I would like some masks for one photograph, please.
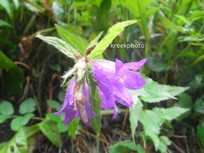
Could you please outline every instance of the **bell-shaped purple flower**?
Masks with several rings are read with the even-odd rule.
[[[78,82],[76,80],[74,76],[70,81],[64,102],[62,107],[60,111],[59,111],[54,114],[59,115],[63,113],[63,112],[65,113],[65,117],[64,124],[65,125],[69,124],[73,119],[75,117],[77,117],[81,119],[84,123],[89,124],[90,122],[90,117],[95,114],[92,112],[89,100],[89,89],[88,85],[85,80],[82,80]]]
[[[138,89],[142,88],[145,84],[146,83],[144,79],[137,74],[139,73],[134,71],[141,69],[140,68],[145,64],[146,60],[146,59],[136,62],[123,63],[123,62],[117,59],[114,62],[106,60],[97,60],[92,62],[92,72],[94,77],[97,82],[97,85],[99,89],[99,95],[102,101],[100,106],[104,109],[112,109],[113,107],[114,111],[113,118],[116,118],[118,111],[116,104],[116,101],[121,104],[125,106],[130,107],[133,105],[133,101],[131,96],[129,92],[127,91],[130,89]]]

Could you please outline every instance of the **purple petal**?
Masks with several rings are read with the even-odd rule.
[[[112,81],[113,85],[113,90],[116,100],[123,105],[129,107],[133,105],[133,101],[131,96],[127,89],[128,88],[126,88],[116,80],[114,80]]]
[[[74,118],[76,113],[73,109],[73,107],[68,107],[70,108],[66,108],[65,112],[65,116],[64,125],[66,125],[70,123],[73,119]]]
[[[146,83],[145,80],[136,73],[132,71],[128,70],[123,70],[125,71],[119,71],[119,74],[118,72],[117,76],[119,80],[126,88],[131,89],[138,89],[142,88],[145,84]]]
[[[73,94],[75,83],[75,78],[73,77],[70,82],[67,92],[65,98],[62,108],[57,112],[54,114],[58,115],[62,114],[62,113],[68,105],[72,105],[74,103],[74,99]]]
[[[117,59],[115,60],[115,64],[116,74],[121,68],[122,66],[123,68],[124,63],[121,61]]]
[[[123,67],[125,69],[135,70],[139,70],[146,62],[147,59],[146,58],[137,62],[133,62],[125,63]]]

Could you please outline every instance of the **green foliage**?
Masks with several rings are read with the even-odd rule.
[[[198,126],[197,129],[197,135],[203,148],[204,148],[204,124],[202,124]]]
[[[59,148],[61,145],[61,137],[59,131],[58,131],[56,126],[56,122],[53,121],[48,119],[46,119],[44,120],[38,124],[38,125],[40,129],[43,133],[55,146]]]
[[[33,126],[28,127],[24,128],[26,127],[20,129],[10,141],[4,144],[0,147],[0,152],[5,153],[27,153],[29,149],[29,138],[35,134],[35,133],[39,131],[38,127],[35,125]]]
[[[11,129],[15,131],[17,131],[23,126],[27,124],[32,117],[34,117],[34,114],[27,114],[23,116],[19,116],[13,119],[11,123]]]
[[[23,73],[21,72],[14,62],[10,59],[1,51],[0,52],[0,70],[5,70],[5,73],[3,73],[2,78],[2,84],[0,88],[0,95],[8,92],[13,94],[17,94],[21,92],[24,79]]]
[[[36,110],[36,107],[35,100],[31,98],[30,98],[28,99],[27,99],[21,103],[19,110],[20,115],[21,114],[32,113]]]
[[[14,109],[11,103],[7,101],[2,101],[4,102],[0,103],[0,114],[3,115],[12,115],[14,113]]]
[[[96,46],[88,56],[88,58],[93,59],[97,59],[102,58],[102,54],[111,43],[115,37],[119,35],[124,29],[126,26],[136,23],[136,21],[132,20],[134,21],[128,21],[120,22],[111,27],[108,31],[108,32]]]
[[[145,153],[144,149],[139,145],[135,145],[132,141],[127,140],[125,141],[119,141],[113,145],[111,147],[109,151],[109,153],[126,153],[132,151],[137,151],[139,153]]]
[[[75,60],[76,58],[74,54],[77,53],[77,50],[70,45],[68,44],[64,41],[58,38],[54,37],[47,36],[37,35],[36,37],[46,42],[51,45],[52,45],[56,48],[61,52],[66,55],[66,56]]]
[[[58,25],[55,25],[56,28],[58,33],[62,39],[66,41],[68,43],[73,46],[83,55],[86,48],[88,44],[87,40],[77,35],[70,32],[70,31],[63,28]]]

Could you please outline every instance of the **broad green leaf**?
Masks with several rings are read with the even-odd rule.
[[[160,132],[160,123],[159,125],[160,121],[160,116],[158,116],[155,112],[148,110],[145,110],[141,111],[139,118],[139,121],[142,123],[145,134],[147,136],[151,138],[153,142],[156,149],[156,151],[158,147],[160,142],[158,137]]]
[[[137,151],[139,153],[145,153],[145,151],[142,147],[142,146],[138,144],[139,145],[135,145],[135,143],[131,141],[127,140],[125,141],[119,141],[115,143],[115,144],[110,147],[109,153],[128,153],[132,151]]]
[[[8,101],[4,101],[0,103],[0,114],[5,115],[13,115],[14,111],[13,105],[9,102]]]
[[[68,44],[64,41],[58,38],[54,37],[47,36],[37,35],[36,37],[42,40],[58,49],[58,50],[64,54],[68,57],[74,59],[76,59],[75,54],[79,52],[75,49],[75,48]]]
[[[36,104],[34,99],[30,98],[28,99],[27,99],[20,104],[19,111],[20,114],[32,113],[33,112],[36,110]]]
[[[12,139],[11,139],[0,148],[0,152],[3,153],[28,153],[29,147],[29,143],[28,138],[30,137],[39,131],[39,129],[35,124],[34,126],[26,127],[22,128],[14,135]]]
[[[70,123],[68,126],[68,132],[69,136],[73,139],[75,139],[78,129],[79,125],[79,118],[74,118]]]
[[[13,18],[13,13],[11,5],[12,4],[8,1],[10,0],[0,0],[0,5],[4,8],[11,19]]]
[[[97,90],[95,82],[91,79],[93,79],[91,75],[87,76],[88,78],[89,89],[90,95],[90,102],[92,110],[92,111],[97,115],[91,118],[91,126],[95,131],[97,135],[100,133],[101,123],[101,111],[100,100]]]
[[[0,115],[0,125],[2,123],[11,117],[10,115]]]
[[[7,22],[7,21],[0,19],[0,27],[6,27],[13,28],[12,25]]]
[[[170,65],[166,63],[165,63],[159,59],[155,57],[149,57],[147,61],[146,66],[151,70],[156,72],[160,72],[168,70],[170,67]]]
[[[111,43],[115,37],[119,35],[124,29],[126,26],[136,23],[136,20],[129,20],[131,21],[126,21],[117,23],[111,27],[108,31],[108,32],[96,46],[88,56],[88,58],[95,59],[101,58],[102,56],[102,54]]]
[[[75,47],[83,56],[84,52],[85,51],[88,44],[87,40],[78,35],[74,34],[71,32],[63,28],[56,24],[55,25],[55,29],[56,27],[57,31],[61,38],[71,45]]]
[[[54,100],[47,100],[47,104],[53,109],[59,110],[61,107],[60,103]]]
[[[50,120],[44,119],[46,120],[44,120],[40,123],[38,125],[40,129],[43,133],[55,146],[59,148],[61,144],[61,138],[60,134],[57,129],[57,125],[56,122],[54,122]]]
[[[204,124],[200,124],[202,125],[197,126],[197,135],[202,146],[204,149]]]
[[[181,93],[188,89],[189,88],[183,87],[172,86],[166,85],[162,85],[155,82],[151,79],[142,75],[145,79],[146,81],[146,85],[142,88],[138,90],[129,90],[132,96],[140,96],[140,100],[141,98],[143,101],[152,103],[154,102],[158,102],[169,99],[175,99],[174,95],[175,96],[176,96]]]
[[[19,116],[13,119],[11,123],[11,129],[15,131],[17,131],[23,126],[27,124],[32,117],[34,117],[34,114],[27,114],[23,116]]]
[[[197,113],[204,114],[204,96],[203,96],[199,98],[198,98],[195,103],[194,106],[194,111]]]
[[[131,130],[132,137],[135,143],[134,137],[136,129],[138,125],[138,122],[140,114],[142,110],[142,105],[139,99],[137,97],[137,102],[135,102],[135,97],[134,100],[135,103],[134,104],[133,106],[129,108],[130,112],[128,113],[130,113],[129,118]]]
[[[177,118],[178,117],[183,114],[187,112],[188,110],[189,109],[178,107],[163,108],[159,108],[157,107],[153,109],[153,112],[156,113],[159,118],[159,120],[158,124],[161,125],[167,120],[170,121]]]

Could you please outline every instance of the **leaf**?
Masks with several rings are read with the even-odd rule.
[[[0,103],[0,114],[5,115],[13,115],[14,111],[13,105],[11,103],[7,101],[2,101],[4,102]]]
[[[78,129],[79,123],[79,118],[74,118],[70,123],[68,126],[68,132],[69,136],[73,139],[71,140],[75,139]]]
[[[110,147],[109,153],[127,153],[133,151],[137,151],[139,153],[145,153],[145,150],[140,146],[142,145],[137,144],[139,145],[134,145],[136,144],[131,141],[127,140],[125,141],[119,141],[115,143],[115,144]]]
[[[96,44],[97,46],[97,44],[103,33],[104,32],[100,32],[89,44],[86,49],[94,47]]]
[[[11,24],[4,20],[0,19],[0,27],[6,27],[13,28]]]
[[[56,122],[51,121],[51,120],[46,119],[44,120],[40,123],[38,125],[40,129],[43,133],[55,146],[59,148],[61,144],[61,137],[59,131],[58,133]]]
[[[175,96],[188,89],[189,88],[183,87],[172,86],[166,85],[162,85],[155,82],[151,79],[142,75],[143,77],[146,81],[146,85],[142,88],[138,90],[129,90],[132,96],[139,96],[143,101],[151,103],[158,102],[169,99],[175,99],[174,95]]]
[[[159,118],[160,122],[159,120],[158,124],[161,125],[167,120],[170,121],[174,119],[175,119],[189,110],[189,109],[178,107],[163,108],[159,108],[157,107],[153,109],[153,112],[157,114]]]
[[[7,0],[0,0],[0,5],[4,8],[11,19],[13,18],[13,11],[11,5],[11,3]]]
[[[9,94],[16,94],[20,93],[23,87],[24,77],[24,76],[21,70],[16,66],[14,62],[5,55],[4,54],[4,53],[0,51],[0,69],[5,69],[7,70],[3,73],[2,82],[2,83],[0,87],[0,96],[1,94],[3,95],[9,92]]]
[[[36,37],[55,47],[57,49],[68,57],[74,59],[74,60],[76,59],[75,54],[79,52],[75,49],[75,48],[68,44],[64,41],[58,38],[54,37],[47,36],[37,35]]]
[[[138,124],[139,117],[142,110],[142,105],[139,99],[137,97],[137,102],[135,102],[133,106],[129,108],[130,112],[128,113],[130,113],[129,118],[131,130],[132,137],[135,143],[134,137],[136,128],[137,128]],[[135,98],[134,99],[135,101]]]
[[[146,136],[150,137],[153,142],[156,149],[156,151],[158,147],[160,142],[159,139],[158,134],[159,136],[160,130],[160,124],[158,124],[160,121],[160,116],[158,116],[155,112],[148,110],[145,110],[141,111],[139,118],[139,121],[142,123],[144,130]]]
[[[29,147],[28,138],[30,137],[39,131],[39,129],[35,124],[34,126],[26,127],[20,129],[15,135],[15,136],[11,137],[13,138],[11,139],[0,148],[0,152],[3,153],[28,153]]]
[[[202,125],[197,126],[197,135],[202,146],[204,149],[204,124],[200,124]]]
[[[0,115],[0,124],[4,122],[5,121],[10,118],[10,115]]]
[[[32,117],[34,117],[34,114],[27,114],[23,116],[19,116],[12,120],[11,125],[11,129],[15,131],[17,131],[23,126],[27,124]]]
[[[170,67],[170,65],[166,63],[165,63],[157,58],[155,57],[149,57],[147,61],[146,66],[151,70],[156,72],[160,72],[168,70]]]
[[[78,35],[75,34],[63,28],[56,24],[55,25],[55,29],[56,27],[57,31],[61,38],[71,45],[75,47],[83,56],[84,52],[85,51],[88,44],[87,40]]]
[[[179,107],[188,109],[188,111],[180,116],[178,119],[181,120],[189,116],[190,115],[193,108],[193,104],[191,96],[185,93],[183,93],[179,96],[178,103],[175,105]]]
[[[89,93],[91,107],[92,111],[97,115],[93,117],[91,119],[91,126],[95,131],[97,135],[100,133],[101,123],[101,110],[100,101],[96,86],[95,82],[91,79],[93,79],[91,75],[89,75],[87,81],[88,79],[89,89],[90,87],[89,91],[90,95]]]
[[[204,96],[203,96],[199,98],[198,98],[195,103],[194,105],[194,109],[196,113],[204,114]]]
[[[32,113],[33,112],[36,110],[36,104],[34,99],[30,98],[28,99],[27,99],[20,104],[19,111],[20,114]]]
[[[53,109],[59,110],[61,107],[60,103],[54,100],[48,100],[46,101],[49,106]]]
[[[167,151],[167,145],[168,147],[171,143],[168,137],[164,136],[160,136],[162,137],[159,137],[160,142],[158,148],[158,150],[162,153],[166,153]]]
[[[130,21],[126,21],[117,23],[111,27],[108,31],[108,32],[96,46],[88,56],[88,58],[93,59],[97,59],[102,57],[102,54],[111,43],[115,37],[119,35],[124,29],[126,26],[136,23],[136,20],[128,20]]]

